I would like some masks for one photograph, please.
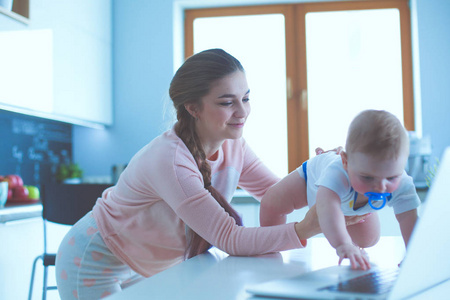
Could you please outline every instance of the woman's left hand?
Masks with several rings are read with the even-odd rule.
[[[307,212],[304,219],[300,222],[296,223],[295,226],[296,232],[300,240],[305,240],[310,238],[322,232],[320,226],[316,209],[316,203]],[[345,217],[346,226],[349,226],[360,223],[365,222],[365,218],[371,214],[369,213],[364,215],[346,216]]]
[[[320,226],[316,209],[316,205],[313,205],[308,211],[305,216],[305,217],[302,221],[295,224],[295,229],[298,236],[300,240],[306,240],[322,232]]]
[[[320,147],[316,148],[315,151],[316,155],[318,155],[329,152],[333,151],[334,152],[338,155],[344,150],[342,146],[339,146],[335,148],[330,150],[325,151]]]

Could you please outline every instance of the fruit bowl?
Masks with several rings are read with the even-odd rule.
[[[24,185],[22,179],[19,175],[11,174],[12,175],[0,176],[0,182],[6,182],[8,186],[7,195],[7,203],[9,204],[30,203],[34,203],[40,201],[40,195],[38,187],[29,185]]]
[[[18,199],[12,198],[7,201],[8,204],[30,204],[39,202],[40,199],[24,199],[16,198]]]

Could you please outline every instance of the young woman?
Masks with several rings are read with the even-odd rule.
[[[279,179],[263,165],[242,138],[243,128],[250,112],[249,89],[243,68],[237,59],[220,49],[210,49],[192,56],[177,71],[171,83],[169,93],[177,113],[177,121],[173,128],[154,139],[133,157],[119,179],[117,185],[106,190],[93,209],[72,228],[61,243],[56,263],[56,276],[61,299],[98,299],[120,290],[126,285],[155,274],[207,250],[211,244],[232,255],[253,255],[304,247],[308,238],[321,231],[313,209],[302,222],[269,227],[243,228],[240,218],[229,204],[237,185],[244,189],[257,199],[261,198],[269,187],[276,183]],[[359,216],[350,222],[359,222]]]

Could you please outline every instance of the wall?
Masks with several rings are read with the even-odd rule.
[[[418,67],[420,71],[420,90],[423,130],[423,135],[428,135],[431,137],[433,156],[437,158],[441,157],[445,148],[450,146],[450,134],[448,130],[450,127],[450,120],[449,116],[450,108],[450,90],[448,86],[450,79],[450,35],[450,1],[446,0],[413,0],[412,6],[415,10],[417,21],[418,47],[419,63]]]
[[[98,176],[109,175],[113,164],[126,164],[135,152],[163,131],[170,127],[171,121],[170,111],[171,105],[168,99],[167,92],[173,72],[172,15],[172,2],[165,0],[140,0],[132,1],[121,0],[113,2],[113,65],[114,125],[103,130],[99,130],[74,126],[74,159],[83,166],[86,176]]]
[[[0,175],[17,174],[21,176],[26,185],[39,185],[44,182],[55,180],[54,175],[56,171],[58,163],[71,161],[72,157],[72,126],[64,123],[28,116],[7,111],[0,110],[0,140],[3,144],[0,148]]]

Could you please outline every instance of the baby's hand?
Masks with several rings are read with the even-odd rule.
[[[357,269],[359,265],[359,267],[364,270],[369,269],[371,268],[368,257],[365,251],[356,246],[352,244],[347,243],[341,245],[336,248],[337,255],[339,256],[339,265],[340,265],[344,258],[348,258],[350,260],[351,268],[353,269]]]

